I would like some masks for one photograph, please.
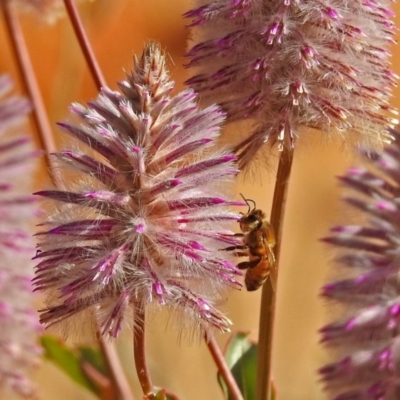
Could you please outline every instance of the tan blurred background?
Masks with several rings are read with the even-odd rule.
[[[287,207],[278,294],[278,304],[273,359],[273,373],[280,400],[324,400],[315,370],[327,360],[318,343],[317,329],[327,320],[328,314],[318,296],[319,289],[326,279],[332,252],[317,241],[328,232],[329,227],[343,221],[341,215],[340,192],[335,176],[343,173],[348,166],[357,162],[355,156],[342,150],[341,143],[325,141],[318,134],[300,141],[294,165]],[[170,69],[179,89],[187,76],[182,66],[187,34],[181,14],[190,7],[190,0],[97,0],[92,2],[83,2],[80,8],[82,17],[102,69],[109,85],[114,88],[116,82],[124,77],[123,71],[131,68],[132,55],[141,53],[145,39],[157,39],[171,56]],[[54,25],[46,25],[33,15],[26,15],[20,18],[52,125],[67,115],[67,106],[73,101],[87,101],[97,94],[67,20],[61,20]],[[183,400],[223,399],[215,377],[215,367],[203,343],[190,345],[177,342],[177,333],[172,327],[166,328],[165,318],[152,320],[148,332],[149,363],[155,385],[167,387]],[[49,363],[45,363],[34,376],[41,386],[40,400],[95,399],[91,395],[79,388]],[[241,292],[233,293],[224,307],[234,322],[233,329],[249,331],[252,338],[257,338],[260,291],[253,293]],[[260,208],[270,210],[274,175],[265,173],[260,180],[238,185],[237,192],[255,200]],[[141,399],[133,364],[130,337],[126,334],[117,343],[124,365],[135,392],[135,399]],[[0,72],[9,72],[18,82],[18,77],[2,19],[0,19]],[[394,71],[400,72],[399,50],[395,50]],[[37,181],[37,188],[48,182],[43,169]],[[223,346],[229,335],[221,335],[217,338]],[[400,94],[396,89],[394,104],[399,104]],[[0,400],[13,399],[8,395],[0,396]]]

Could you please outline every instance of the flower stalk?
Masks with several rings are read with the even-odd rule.
[[[75,3],[74,0],[63,0],[70,20],[76,36],[78,42],[80,46],[84,56],[92,77],[95,82],[97,89],[106,86],[106,82],[103,75],[100,67],[95,56],[91,45],[84,28]]]
[[[137,374],[145,399],[154,399],[156,394],[151,379],[148,369],[146,360],[145,341],[145,312],[143,308],[139,306],[135,310],[134,318],[133,341],[134,357]]]
[[[257,377],[256,400],[268,400],[271,392],[271,366],[273,335],[273,331],[276,303],[276,294],[277,286],[274,291],[269,280],[268,283],[263,285],[262,291],[260,315],[258,346],[257,371]],[[281,154],[277,172],[270,221],[274,229],[276,237],[276,244],[274,248],[276,263],[274,267],[276,270],[276,279],[278,276],[280,255],[285,208],[294,153],[293,149],[285,148]]]
[[[224,381],[228,389],[231,399],[236,400],[243,400],[243,396],[232,373],[228,366],[226,362],[223,354],[214,336],[213,335],[205,338],[207,346],[211,354],[220,374],[223,378]]]
[[[14,54],[17,65],[22,81],[25,90],[34,105],[32,112],[34,121],[39,137],[41,147],[46,151],[46,160],[49,171],[50,177],[55,185],[57,182],[57,174],[52,161],[50,154],[56,151],[56,146],[50,123],[46,111],[43,99],[37,82],[32,64],[22,31],[18,19],[17,15],[12,4],[12,0],[2,0],[0,3],[4,16],[5,23],[12,45],[11,47]]]
[[[134,398],[128,381],[125,372],[122,367],[118,354],[115,347],[113,343],[109,343],[101,334],[98,338],[99,345],[107,366],[111,383],[111,387],[113,394],[117,394],[117,398],[123,400],[134,400]]]

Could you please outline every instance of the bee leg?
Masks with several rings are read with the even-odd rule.
[[[237,268],[242,269],[254,268],[256,266],[260,263],[261,259],[260,257],[259,259],[257,259],[250,261],[240,262],[242,263],[237,264]]]
[[[247,257],[249,256],[249,252],[248,251],[244,252],[246,251],[236,251],[232,253],[234,256],[239,257]]]
[[[232,254],[237,257],[247,257],[249,256],[248,247],[245,245],[238,245],[236,246],[232,246],[222,249],[219,250],[222,251],[233,251],[233,253]],[[238,250],[239,251],[234,251],[234,250]]]
[[[246,250],[248,247],[245,245],[239,245],[235,246],[230,246],[223,249],[220,250],[226,251],[241,250]]]

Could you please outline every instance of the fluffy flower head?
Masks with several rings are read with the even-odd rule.
[[[23,193],[21,177],[26,175],[30,168],[28,164],[34,154],[30,148],[28,137],[15,137],[15,130],[13,126],[22,120],[30,107],[26,100],[13,96],[2,100],[0,104],[0,320],[1,324],[0,335],[0,388],[12,389],[22,396],[29,397],[35,394],[35,388],[27,376],[27,372],[38,362],[39,348],[36,342],[40,329],[37,313],[33,308],[33,297],[30,283],[33,273],[33,266],[30,259],[34,250],[30,235],[27,231],[27,222],[34,216],[33,197]],[[6,75],[0,75],[0,98],[12,88],[11,80]]]
[[[242,204],[225,198],[224,194],[238,171],[234,166],[234,156],[210,149],[219,134],[219,126],[224,119],[223,113],[214,105],[200,111],[195,101],[196,96],[192,90],[185,90],[174,97],[170,96],[173,86],[164,64],[164,58],[156,44],[148,44],[140,60],[136,59],[133,71],[119,84],[121,93],[104,87],[97,98],[86,107],[74,103],[70,109],[83,121],[80,125],[73,123],[60,123],[64,131],[88,147],[84,150],[65,150],[55,154],[63,167],[69,168],[80,176],[69,179],[65,169],[65,189],[44,191],[39,194],[57,203],[58,211],[42,225],[43,229],[39,234],[41,250],[35,258],[39,261],[35,282],[36,288],[48,294],[48,307],[41,315],[42,323],[51,324],[87,310],[95,313],[103,333],[117,337],[126,314],[137,307],[141,310],[151,305],[184,311],[182,322],[193,322],[202,328],[214,327],[223,331],[228,328],[229,320],[212,305],[228,287],[238,286],[236,268],[219,249],[236,242],[226,229],[227,225],[238,219],[238,215],[226,209],[228,205]]]
[[[194,43],[187,55],[196,74],[187,83],[200,92],[202,96],[220,104],[227,113],[229,122],[247,119],[254,125],[249,134],[239,138],[236,150],[243,166],[260,155],[258,151],[265,144],[269,146],[276,144],[281,151],[285,146],[293,148],[301,126],[355,137],[355,142],[373,144],[385,142],[390,138],[385,127],[393,122],[388,116],[388,111],[392,111],[388,103],[392,87],[396,81],[396,76],[388,69],[390,54],[387,47],[393,42],[393,13],[389,10],[390,0],[339,0],[333,1],[305,0],[217,0],[212,2],[196,0],[197,7],[185,15],[192,20]]]
[[[392,133],[397,141],[386,147],[382,153],[369,154],[372,159],[368,168],[352,168],[341,180],[353,193],[344,200],[366,216],[366,223],[359,225],[340,226],[333,229],[333,235],[324,240],[345,249],[342,255],[337,259],[338,265],[348,271],[348,278],[332,282],[323,288],[323,295],[343,307],[343,313],[341,319],[330,324],[321,329],[323,342],[337,350],[340,356],[335,362],[322,368],[320,372],[332,399],[339,400],[394,400],[399,398],[400,390],[400,279],[400,136],[398,131]]]

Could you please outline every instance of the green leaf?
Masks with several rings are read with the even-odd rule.
[[[100,350],[96,349],[86,346],[82,346],[77,349],[79,353],[81,361],[85,361],[92,365],[95,369],[101,373],[102,375],[107,376],[108,374],[107,368],[102,354]]]
[[[275,387],[274,385],[271,385],[271,400],[276,400],[277,398]]]
[[[167,392],[165,389],[162,389],[158,391],[155,397],[155,400],[179,400],[176,396],[168,393]]]
[[[227,345],[225,352],[225,359],[242,394],[245,400],[255,400],[256,392],[256,379],[257,357],[258,348],[257,344],[251,342],[248,338],[248,333],[243,332],[239,332],[232,335]],[[227,399],[233,400],[222,377],[218,372],[218,381]],[[271,400],[276,400],[275,388],[271,386]]]
[[[166,396],[166,400],[177,400],[179,399],[175,396],[171,396],[171,395],[167,393]]]
[[[156,394],[155,399],[156,400],[167,400],[167,396],[165,390],[163,389],[161,390]]]
[[[81,367],[81,358],[79,354],[67,346],[64,342],[57,338],[50,335],[43,335],[41,338],[41,344],[45,351],[44,357],[52,362],[69,376],[73,381],[97,395],[97,391],[95,387],[85,374]]]
[[[257,345],[249,341],[247,333],[241,332],[232,335],[225,352],[225,357],[227,364],[231,371],[242,393],[245,400],[255,400],[256,375],[257,355]],[[232,400],[222,376],[218,375],[218,380],[226,396],[230,400]]]

